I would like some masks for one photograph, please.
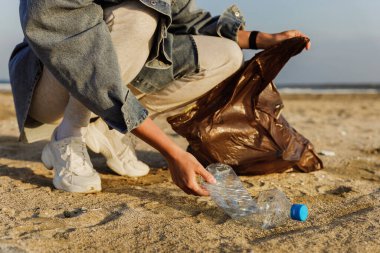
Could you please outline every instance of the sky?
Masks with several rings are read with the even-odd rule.
[[[312,50],[304,52],[290,61],[277,78],[277,83],[323,84],[330,83],[380,83],[380,24],[380,0],[318,0],[314,1],[296,0],[197,0],[199,6],[210,11],[214,15],[218,15],[231,5],[236,4],[241,10],[246,20],[246,29],[274,33],[292,29],[300,30],[309,36],[312,42]],[[7,65],[8,59],[14,46],[22,40],[23,36],[19,25],[18,8],[19,1],[11,0],[0,0],[1,7],[0,14],[0,79],[9,80]],[[255,52],[250,50],[245,53],[248,57]]]

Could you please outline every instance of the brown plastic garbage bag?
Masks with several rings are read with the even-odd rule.
[[[259,53],[252,59],[237,73],[221,83],[196,101],[194,105],[185,112],[168,118],[170,124],[175,131],[187,139],[190,145],[190,150],[203,165],[218,162],[224,163],[233,167],[238,174],[265,174],[277,172],[283,172],[292,167],[305,172],[309,172],[323,168],[322,162],[315,153],[311,143],[293,128],[289,124],[281,114],[283,104],[280,95],[272,81],[289,59],[303,50],[307,42],[305,38],[297,37],[285,41],[278,45]]]

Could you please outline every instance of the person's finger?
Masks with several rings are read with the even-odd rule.
[[[197,195],[195,192],[190,189],[189,189],[185,187],[183,188],[181,188],[186,194],[191,195]]]
[[[309,37],[302,32],[297,30],[296,32],[296,36],[304,37],[306,38]]]
[[[210,194],[206,189],[199,187],[195,190],[196,195],[201,196],[209,196]]]
[[[301,32],[300,32],[298,36],[304,37],[307,38],[307,35],[306,35]]]
[[[308,51],[311,47],[311,42],[310,39],[306,46],[306,48]]]
[[[310,40],[309,40],[306,45],[305,48],[307,50],[309,50],[311,48],[311,44]]]
[[[303,37],[304,38],[309,39],[307,35],[303,34],[302,32],[298,32],[297,36],[299,37]]]
[[[196,174],[198,174],[196,169],[195,171],[193,171],[188,175],[187,176],[187,180],[184,180],[185,186],[192,194],[200,196],[208,196],[209,194],[207,190],[201,187],[200,186],[197,181]]]
[[[311,47],[311,43],[309,37],[301,32],[298,32],[298,36],[308,39],[309,39],[309,42],[307,43],[305,48],[307,49],[305,50],[309,50]]]
[[[199,169],[197,171],[198,174],[207,182],[211,184],[215,184],[216,182],[216,180],[213,175],[204,168],[203,167],[199,167]]]
[[[199,186],[199,185],[196,181],[194,177],[194,181],[189,184],[188,187],[191,192],[192,192],[192,194],[200,196],[208,196],[209,194],[209,192],[205,189]]]
[[[194,192],[185,185],[186,184],[178,183],[178,184],[176,183],[177,186],[187,194],[190,195],[194,195]]]

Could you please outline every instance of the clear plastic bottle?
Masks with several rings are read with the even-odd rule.
[[[261,192],[258,196],[255,201],[244,187],[234,171],[230,166],[223,164],[211,164],[206,168],[215,178],[217,182],[216,184],[210,184],[203,182],[204,187],[208,190],[212,198],[216,203],[220,207],[231,217],[235,219],[242,219],[255,225],[266,229],[278,226],[290,219],[301,221],[306,221],[308,214],[308,210],[306,205],[300,204],[292,204],[288,199],[284,193],[276,189]]]
[[[260,192],[256,200],[259,208],[258,214],[260,214],[256,217],[261,219],[256,222],[259,222],[263,228],[267,229],[275,227],[283,224],[290,219],[298,221],[306,221],[308,214],[308,209],[306,205],[302,204],[292,204],[283,192],[277,189],[273,189],[269,190]],[[252,218],[256,218],[253,215]]]
[[[235,218],[244,217],[250,214],[257,212],[258,209],[256,203],[248,192],[244,187],[232,168],[230,166],[222,164],[210,164],[206,169],[214,176],[216,180],[216,184],[210,184],[203,182],[204,187],[208,190],[212,198],[220,208],[221,207],[230,217]]]

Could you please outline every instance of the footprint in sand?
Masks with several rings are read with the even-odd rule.
[[[60,211],[57,215],[57,210],[39,210],[27,218],[24,218],[21,226],[15,227],[10,230],[7,237],[14,238],[21,237],[26,238],[40,234],[47,236],[52,236],[58,234],[65,236],[77,229],[101,226],[118,219],[129,209],[126,205],[119,205],[113,210],[97,209],[77,208],[69,210]]]
[[[10,245],[0,245],[0,252],[3,253],[1,252],[12,253],[26,253],[27,251],[16,246]]]
[[[327,186],[321,185],[323,186],[317,186],[316,189],[318,193],[325,194],[335,195],[337,196],[344,197],[345,194],[349,193],[354,191],[352,187],[346,186],[339,186],[335,188],[331,189],[331,186]]]

